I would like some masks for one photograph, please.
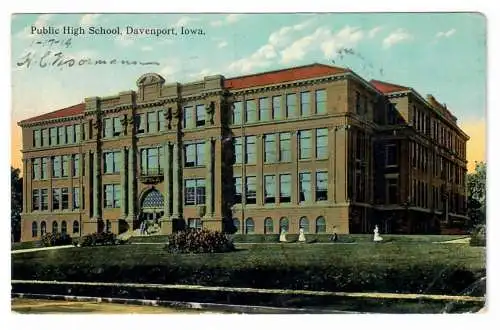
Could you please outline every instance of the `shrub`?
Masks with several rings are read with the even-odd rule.
[[[479,225],[474,228],[474,229],[471,235],[470,245],[473,246],[486,246],[486,226],[484,225]]]
[[[67,245],[72,243],[72,240],[70,236],[66,234],[56,233],[47,233],[41,236],[41,238],[42,246],[47,247],[58,246]]]
[[[80,239],[76,240],[74,244],[81,247],[89,246],[104,245],[110,245],[115,244],[120,242],[121,241],[116,239],[116,235],[114,233],[106,232],[102,232],[100,233],[94,233],[83,236]]]
[[[234,245],[223,232],[213,231],[205,229],[189,229],[185,231],[179,231],[169,236],[167,247],[168,251],[176,253],[216,253],[234,251]]]

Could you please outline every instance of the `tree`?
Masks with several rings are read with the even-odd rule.
[[[23,190],[23,179],[20,175],[20,169],[11,166],[11,235],[13,241],[19,241],[21,232],[21,214],[22,210]]]
[[[475,171],[467,175],[468,211],[468,216],[470,217],[471,223],[474,226],[481,224],[485,224],[486,220],[486,167],[487,167],[485,162],[475,162]]]

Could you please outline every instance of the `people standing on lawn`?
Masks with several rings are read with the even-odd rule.
[[[376,225],[374,231],[374,236],[373,241],[376,242],[383,241],[383,239],[379,234],[379,230],[378,225]]]
[[[333,226],[333,231],[332,229],[333,233],[331,237],[330,236],[330,241],[335,242],[337,242],[338,238],[336,231],[336,226]]]
[[[287,242],[286,236],[286,232],[285,228],[281,228],[280,241],[281,242]]]
[[[306,238],[305,236],[304,229],[301,227],[299,230],[299,236],[298,241],[301,242],[306,242]]]
[[[144,235],[145,233],[145,221],[142,221],[140,225],[140,235]]]

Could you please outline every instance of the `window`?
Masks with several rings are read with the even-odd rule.
[[[312,201],[311,182],[311,173],[299,173],[299,202],[310,202]]]
[[[46,222],[44,221],[42,221],[40,227],[41,231],[41,235],[45,235],[46,233]]]
[[[273,118],[278,119],[282,119],[281,108],[281,96],[273,96],[272,99],[272,106]]]
[[[63,220],[61,223],[61,234],[66,235],[67,233],[67,225],[66,221]]]
[[[34,130],[34,134],[33,141],[34,139],[33,143],[34,147],[41,147],[42,145],[41,135],[41,131],[39,130]]]
[[[79,225],[78,221],[74,220],[76,221],[73,221],[73,234],[78,233],[79,233]]]
[[[39,180],[40,178],[40,167],[41,159],[39,158],[34,158],[32,164],[32,178],[35,180]]]
[[[160,146],[157,147],[141,149],[141,171],[143,175],[159,175],[163,173],[162,170],[164,166],[164,148]]]
[[[43,157],[41,160],[41,179],[47,179],[48,177],[48,169],[49,157]]]
[[[148,112],[147,115],[147,132],[150,133],[156,133],[157,131],[158,126],[157,117],[157,113],[155,112]]]
[[[113,130],[112,119],[110,118],[105,118],[103,121],[103,137],[105,138],[109,138],[113,136]]]
[[[80,174],[80,161],[79,163],[80,158],[79,154],[74,154],[76,155],[72,155],[73,171],[72,176],[74,177],[78,177]]]
[[[326,104],[326,91],[324,90],[318,90],[314,93],[316,93],[316,113],[319,114],[325,114],[327,113]]]
[[[112,136],[116,137],[121,135],[122,129],[121,118],[118,117],[114,117],[113,120],[113,132]]]
[[[291,175],[289,174],[282,174],[278,177],[280,177],[280,203],[290,203],[291,201]]]
[[[66,140],[68,144],[73,144],[75,142],[74,137],[74,127],[72,126],[67,126],[66,129]]]
[[[265,175],[264,178],[264,184],[265,192],[264,203],[267,204],[271,204],[275,203],[276,199],[276,176],[274,175]]]
[[[137,114],[135,118],[135,122],[136,130],[137,134],[141,134],[145,132],[146,128],[146,123],[145,114]]]
[[[299,159],[303,160],[304,159],[310,159],[312,156],[312,132],[311,130],[307,130],[305,131],[299,131]]]
[[[324,217],[321,216],[316,219],[316,233],[326,233],[326,222],[324,218]]]
[[[42,142],[41,146],[45,147],[49,146],[49,134],[48,129],[42,129],[41,132],[42,138]]]
[[[397,145],[395,144],[390,144],[386,145],[386,167],[393,166],[398,166],[397,155]]]
[[[238,124],[238,125],[242,124],[243,105],[244,104],[240,101],[238,102],[234,102],[233,106],[232,123],[234,124]]]
[[[63,156],[62,157],[62,165],[61,163],[62,169],[62,177],[68,177],[69,175],[69,155],[65,155]]]
[[[53,221],[52,226],[52,233],[57,233],[58,231],[58,223],[55,221]]]
[[[256,204],[256,177],[254,176],[247,176],[245,181],[245,194],[246,204]]]
[[[268,134],[264,135],[264,162],[267,163],[275,163],[276,161],[276,135],[274,134]]]
[[[264,234],[271,234],[275,231],[274,230],[273,220],[269,217],[264,220]]]
[[[195,229],[202,229],[202,223],[201,219],[197,218],[188,218],[188,228]]]
[[[398,204],[398,180],[395,178],[389,178],[391,179],[387,179],[387,188],[388,204]]]
[[[69,208],[69,189],[67,188],[61,188],[61,193],[62,209],[64,210]]]
[[[328,157],[328,129],[326,128],[322,128],[320,129],[316,129],[316,159],[320,160],[323,159],[327,159]]]
[[[38,228],[37,223],[38,222],[34,221],[32,223],[32,237],[37,237],[38,233]]]
[[[245,234],[254,233],[255,229],[255,227],[254,220],[251,218],[247,218],[245,222]]]
[[[205,179],[185,179],[185,205],[205,205]]]
[[[289,118],[295,118],[297,117],[296,106],[297,98],[296,94],[288,94],[286,97],[286,117]]]
[[[259,101],[260,121],[268,121],[274,119],[273,116],[273,114],[271,110],[269,102],[269,98],[265,97],[266,98],[260,98]]]
[[[205,125],[205,114],[206,114],[204,105],[197,105],[196,108],[196,127],[201,127]]]
[[[356,107],[355,111],[356,109],[356,114],[361,114],[361,98],[360,93],[356,91],[355,98],[355,103],[356,101],[355,107]]]
[[[64,126],[60,126],[62,127],[58,127],[58,134],[59,144],[63,145],[66,144],[66,127]]]
[[[299,221],[299,229],[302,228],[305,234],[309,232],[309,222],[307,218],[308,217],[301,217]]]
[[[280,151],[280,162],[290,162],[291,160],[291,133],[280,133],[279,137],[280,139],[280,147],[279,145]]]
[[[36,189],[32,191],[32,211],[39,211],[40,209],[40,196],[39,192],[41,192],[37,189]]]
[[[164,131],[165,129],[165,111],[163,110],[159,111],[158,110],[158,115],[159,131]]]
[[[242,137],[238,137],[234,139],[235,149],[235,163],[237,164],[241,164],[243,160],[243,139]]]
[[[288,232],[289,230],[289,222],[288,218],[284,217],[282,217],[279,222],[280,230],[280,231],[284,231],[283,230]]]
[[[246,143],[245,150],[245,163],[248,164],[256,164],[256,137],[254,136],[247,136],[245,139]]]
[[[82,140],[81,137],[81,125],[79,124],[75,124],[74,128],[75,138],[75,142],[80,142]],[[62,141],[58,142],[61,143],[61,142]]]
[[[52,208],[55,210],[59,210],[61,206],[61,188],[53,188],[52,191]]]
[[[48,196],[48,189],[41,189],[41,210],[43,211],[48,210],[48,201],[49,203]]]
[[[183,115],[184,117],[183,123],[183,127],[186,128],[191,129],[189,128],[194,128],[194,107],[192,106],[188,106],[184,107]]]
[[[241,177],[234,177],[235,192],[234,201],[235,204],[241,204],[242,200],[243,185]]]
[[[105,194],[104,199],[104,207],[107,208],[119,208],[121,203],[121,192],[120,185],[118,184],[105,184],[104,187]]]
[[[256,104],[255,100],[246,100],[246,122],[249,123],[253,123],[257,121],[257,113]]]
[[[121,165],[120,152],[116,151],[114,152],[105,152],[104,155],[104,173],[109,174],[115,173],[119,173],[121,168]]]
[[[185,167],[190,167],[203,166],[204,164],[204,151],[205,143],[203,142],[196,142],[198,143],[193,143],[185,144]]]
[[[301,111],[301,116],[307,116],[311,115],[310,100],[310,96],[311,98],[310,92],[302,92],[300,93]]]
[[[79,209],[80,207],[80,188],[78,187],[73,187],[73,193],[72,191],[73,197],[73,209]]]
[[[315,195],[316,201],[324,201],[328,200],[328,172],[316,172],[316,193]]]
[[[61,156],[54,156],[52,159],[52,165],[53,169],[52,174],[53,177],[57,178],[61,177]]]
[[[233,221],[233,225],[235,229],[235,232],[239,232],[240,230],[240,221],[236,218],[234,218]]]
[[[54,127],[50,128],[50,145],[52,146],[56,146],[58,143],[58,136],[57,127]]]

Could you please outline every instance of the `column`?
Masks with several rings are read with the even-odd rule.
[[[173,187],[173,211],[172,218],[176,219],[180,217],[180,211],[179,204],[180,200],[179,181],[179,148],[177,140],[173,146],[173,181],[172,179]]]
[[[206,199],[205,203],[206,207],[205,212],[205,217],[211,217],[213,214],[213,168],[212,142],[212,140],[210,137],[205,143],[205,154],[206,172],[205,189]]]
[[[48,168],[47,172],[48,172],[49,181],[48,194],[47,193],[48,199],[48,211],[51,212],[53,211],[53,203],[52,205],[53,198],[52,194],[53,172],[53,157],[48,157],[48,162],[47,164]],[[41,200],[41,195],[40,198]]]
[[[98,154],[96,151],[93,154],[93,214],[94,218],[98,218],[102,215],[100,213],[99,196],[98,192],[100,188],[98,181],[98,174],[99,176],[98,169],[99,171],[98,166],[99,161]]]
[[[299,155],[300,151],[299,148],[299,131],[293,131],[292,134],[291,139],[292,159],[293,169],[291,177],[291,187],[292,185],[291,194],[291,202],[293,205],[297,205],[299,200],[298,196],[299,194],[299,186],[298,182],[299,180]]]
[[[126,183],[126,160],[127,162],[126,153],[126,149],[124,146],[121,151],[121,166],[120,170],[121,188],[121,219],[125,219],[127,213],[126,206],[127,199],[126,190],[127,190]]]
[[[22,171],[23,181],[23,197],[22,212],[23,214],[28,213],[27,210],[27,183],[28,179],[27,172],[27,164],[28,160],[27,159],[23,159],[23,167]]]
[[[256,170],[257,168],[256,178],[257,182],[256,183],[256,196],[257,200],[256,203],[260,206],[264,205],[264,196],[265,194],[263,186],[264,174],[264,157],[257,157]],[[256,149],[258,155],[263,155],[265,150],[264,149],[264,135],[257,135],[256,140]],[[274,135],[279,139],[279,133]]]
[[[84,186],[83,181],[84,179],[82,173],[83,173],[84,163],[83,159],[85,154],[84,153],[80,153],[82,154],[79,154],[79,171],[78,175],[79,181],[79,208],[81,213],[84,203],[83,186]]]
[[[91,212],[92,207],[90,206],[92,205],[91,200],[92,195],[91,193],[92,177],[91,179],[92,172],[90,171],[91,167],[91,153],[89,149],[85,154],[85,165],[86,169],[85,174],[85,184],[86,190],[84,194],[83,190],[83,188],[81,193],[86,200],[85,204],[86,212],[86,213],[89,218],[90,219],[92,215]]]
[[[127,191],[128,195],[128,220],[135,220],[134,205],[135,205],[134,200],[134,183],[135,179],[134,170],[134,150],[132,145],[128,150],[128,187]]]
[[[171,183],[170,172],[170,143],[168,142],[164,144],[164,217],[165,219],[169,219],[171,214],[170,213],[170,187]]]

